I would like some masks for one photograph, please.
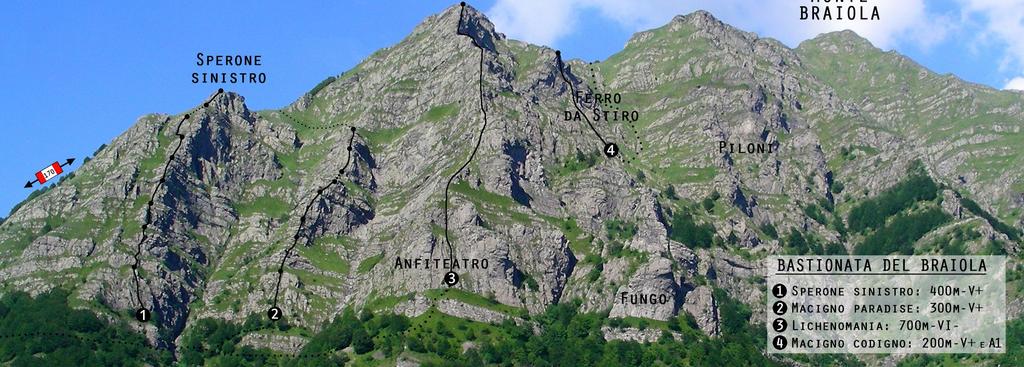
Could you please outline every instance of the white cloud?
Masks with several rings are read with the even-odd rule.
[[[1007,82],[1003,88],[1003,89],[1008,90],[1013,90],[1024,91],[1024,77],[1015,77]]]
[[[1009,71],[1018,72],[1024,68],[1024,23],[1024,0],[957,0],[961,6],[961,19],[965,22],[977,23],[981,31],[976,33],[973,41],[982,44],[995,44],[1003,49],[1003,54],[1000,63],[1000,69],[1005,72]],[[1015,78],[1009,83],[1011,84],[1021,78]]]
[[[488,13],[500,31],[507,33],[512,38],[552,46],[561,38],[571,33],[577,24],[580,11],[587,8],[595,9],[603,16],[630,30],[639,31],[663,25],[676,15],[688,13],[700,9],[707,10],[724,21],[744,30],[754,31],[763,36],[776,38],[792,46],[822,33],[847,29],[853,30],[879,47],[888,49],[904,43],[926,48],[944,39],[951,30],[949,16],[930,13],[923,0],[870,0],[866,3],[852,3],[856,6],[878,6],[881,20],[875,21],[800,21],[800,5],[810,5],[809,1],[775,0],[763,0],[754,2],[747,0],[638,0],[628,1],[606,0],[498,0]],[[959,0],[963,1],[996,2],[998,0]]]
[[[574,8],[572,1],[550,0],[498,0],[493,7],[486,12],[489,18],[495,25],[498,31],[507,34],[513,38],[537,44],[552,45],[560,38],[570,33],[575,26],[576,18],[573,14]]]

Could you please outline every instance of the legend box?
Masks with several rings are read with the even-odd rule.
[[[1001,353],[1006,351],[1005,328],[1006,319],[1005,278],[1005,256],[937,256],[772,256],[767,259],[766,320],[768,351],[774,353]]]

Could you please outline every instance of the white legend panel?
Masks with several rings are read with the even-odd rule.
[[[1006,318],[1005,279],[1005,256],[772,256],[767,259],[767,350],[772,353],[1000,353],[1006,352],[1005,327]]]

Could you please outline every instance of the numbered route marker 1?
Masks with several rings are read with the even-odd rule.
[[[35,174],[38,183],[42,184],[63,172],[60,162],[53,162],[51,165],[39,171]]]
[[[276,307],[272,307],[267,311],[267,315],[270,320],[275,321],[279,320],[282,318],[283,314],[280,308]]]
[[[772,294],[777,298],[782,298],[786,296],[787,292],[787,288],[782,284],[775,284],[772,288]]]
[[[448,271],[445,275],[443,279],[443,283],[449,287],[451,287],[455,285],[459,282],[459,275],[453,271]]]
[[[140,308],[135,312],[135,316],[138,321],[143,322],[147,322],[151,320],[152,314],[148,309],[144,308]]]
[[[604,153],[607,157],[612,158],[618,155],[619,154],[619,150],[618,146],[614,143],[607,143],[604,148]]]

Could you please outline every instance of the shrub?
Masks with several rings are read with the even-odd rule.
[[[699,248],[709,248],[712,244],[714,232],[714,227],[709,224],[697,224],[691,214],[683,212],[684,213],[677,213],[672,219],[669,229],[669,237],[674,240],[683,244]]]
[[[915,202],[932,200],[937,197],[938,187],[934,181],[924,173],[914,173],[905,180],[880,194],[876,197],[865,201],[851,210],[848,221],[850,230],[856,232],[863,232],[867,230],[881,228],[888,218],[912,206]]]

